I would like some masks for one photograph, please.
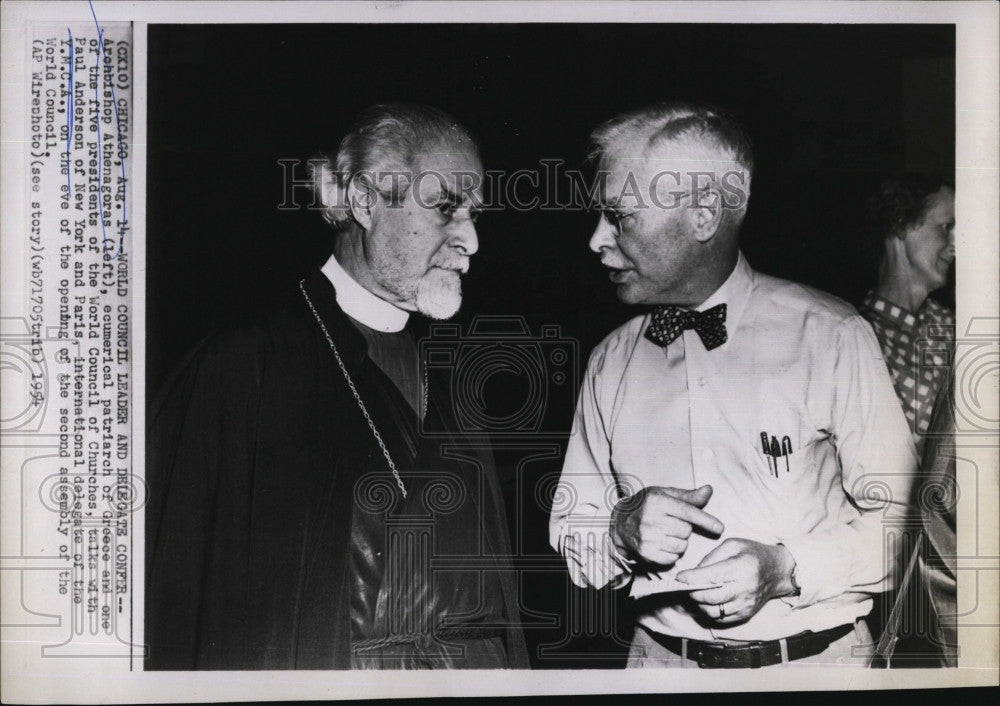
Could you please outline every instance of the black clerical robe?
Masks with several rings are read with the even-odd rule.
[[[462,651],[462,639],[493,633],[502,637],[505,665],[489,660],[464,666],[527,668],[527,657],[517,609],[517,586],[509,562],[510,550],[501,495],[491,457],[480,442],[420,435],[415,420],[399,416],[409,407],[397,389],[367,355],[364,339],[337,305],[332,284],[317,271],[304,281],[311,299],[337,345],[346,367],[407,486],[408,498],[403,500],[383,455],[311,311],[297,287],[279,299],[269,311],[247,325],[210,337],[179,367],[150,417],[147,451],[147,534],[146,619],[147,669],[344,669],[352,667],[352,520],[360,508],[391,526],[375,543],[384,551],[391,581],[380,588],[381,612],[366,647],[389,655],[384,662],[354,659],[354,666],[463,666],[446,655]],[[455,431],[450,399],[428,391],[428,412]],[[430,644],[433,659],[415,659],[408,635]],[[476,611],[486,590],[499,597],[494,610]],[[409,610],[415,605],[430,611],[415,617]],[[399,572],[412,557],[412,571]],[[392,660],[403,649],[405,660]]]

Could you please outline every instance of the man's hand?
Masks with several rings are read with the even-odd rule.
[[[724,526],[718,519],[702,510],[712,495],[712,486],[706,485],[694,490],[684,490],[654,486],[647,487],[618,504],[613,512],[611,536],[615,546],[629,558],[640,560],[656,567],[667,567],[673,565],[686,551],[689,537],[695,527],[717,537],[724,531]]]
[[[689,595],[705,615],[724,625],[740,623],[750,619],[771,599],[793,594],[796,590],[790,578],[796,562],[784,545],[769,545],[745,539],[732,538],[725,541],[703,558],[698,567],[680,572],[676,576],[677,581],[694,585],[718,584],[717,588],[692,591]]]

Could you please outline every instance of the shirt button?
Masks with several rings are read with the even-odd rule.
[[[702,387],[706,385],[706,380],[703,376],[698,379],[698,385]]]
[[[703,455],[706,460],[710,460],[714,459],[714,453],[712,449],[707,448],[703,450]]]

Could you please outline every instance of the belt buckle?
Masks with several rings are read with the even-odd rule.
[[[763,667],[762,656],[762,644],[758,640],[742,645],[732,645],[716,642],[704,642],[698,646],[696,660],[700,668],[759,668]]]
[[[710,653],[698,648],[696,656],[696,661],[699,668],[718,668],[722,666],[718,660],[718,653]]]
[[[700,668],[722,668],[727,667],[725,658],[727,646],[723,643],[718,642],[700,641],[697,645],[695,651],[695,660]]]

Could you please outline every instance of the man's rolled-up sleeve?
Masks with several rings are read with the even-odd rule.
[[[617,551],[609,536],[611,513],[618,498],[617,485],[610,466],[610,447],[597,392],[601,357],[596,351],[590,358],[577,403],[573,426],[560,479],[554,494],[549,528],[551,546],[565,558],[571,580],[578,586],[600,588],[609,584],[615,588],[627,584],[630,562]]]
[[[836,448],[842,475],[842,485],[858,514],[851,520],[834,528],[780,539],[796,561],[795,578],[801,590],[799,595],[783,598],[794,607],[803,607],[850,592],[879,593],[892,588],[895,560],[883,530],[906,516],[917,465],[917,459],[911,435],[876,340],[869,326],[859,317],[851,317],[840,324],[833,354],[830,398],[832,402],[830,434]]]

